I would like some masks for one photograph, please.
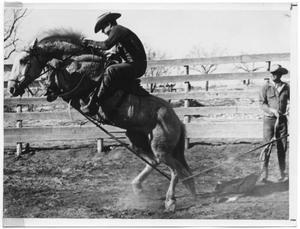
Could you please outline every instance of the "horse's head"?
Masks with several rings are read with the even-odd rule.
[[[30,47],[28,51],[23,51],[15,58],[10,75],[8,85],[8,92],[13,96],[22,95],[25,91],[29,84],[39,77],[45,65],[48,58],[45,56],[41,55],[41,50],[38,45],[38,41],[36,39],[34,44]]]
[[[68,63],[68,61],[72,61],[76,57],[89,53],[93,60],[95,55],[98,56],[100,67],[104,68],[104,63],[106,59],[104,53],[100,51],[96,53],[92,50],[84,46],[83,41],[83,35],[80,33],[64,30],[55,30],[47,33],[47,36],[35,41],[30,47],[28,51],[24,52],[18,56],[15,60],[8,84],[8,92],[13,96],[22,95],[29,84],[48,71],[43,71],[43,69],[48,67],[53,68],[49,61],[53,59],[58,59],[64,63]],[[88,61],[84,57],[82,61]]]

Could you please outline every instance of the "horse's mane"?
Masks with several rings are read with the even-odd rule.
[[[82,33],[78,32],[68,29],[53,29],[43,33],[38,39],[38,46],[48,53],[58,53],[71,54],[76,53],[82,51],[82,44],[84,36]]]
[[[84,36],[82,33],[69,29],[54,29],[46,31],[39,37],[39,43],[51,42],[56,41],[65,41],[74,44],[78,44],[78,45],[82,44],[82,39],[83,41]]]

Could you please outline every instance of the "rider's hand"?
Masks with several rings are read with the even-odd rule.
[[[112,52],[108,52],[110,51],[106,52],[105,53],[106,60],[112,61],[116,63],[121,63],[122,61],[122,60],[116,53]]]
[[[109,52],[105,52],[104,54],[106,58],[106,59],[110,59],[113,55],[114,53],[107,51]]]
[[[93,41],[93,40],[88,39],[84,39],[83,41],[83,45],[87,47],[93,47],[94,42]]]
[[[52,66],[54,68],[59,69],[57,68],[62,68],[64,63],[62,62],[64,61],[54,58],[52,60],[47,63]]]

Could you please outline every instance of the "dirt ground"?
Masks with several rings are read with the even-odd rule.
[[[236,142],[195,142],[185,153],[188,162],[194,173],[211,167],[222,162],[229,161],[221,166],[195,178],[198,196],[195,202],[180,182],[177,187],[177,210],[173,213],[164,211],[164,204],[163,200],[168,186],[168,181],[154,170],[144,185],[144,193],[137,196],[132,191],[130,182],[144,166],[138,158],[124,148],[119,146],[112,147],[103,153],[98,153],[95,147],[35,149],[32,153],[23,155],[21,159],[17,160],[12,152],[6,151],[4,155],[4,218],[10,218],[20,217],[27,218],[116,218],[139,219],[275,219],[289,219],[289,188],[288,181],[277,183],[278,167],[276,151],[272,153],[270,161],[270,182],[266,184],[258,182],[251,192],[243,193],[236,199],[236,195],[228,195],[221,197],[215,193],[215,188],[218,181],[231,181],[237,178],[242,178],[254,172],[259,172],[261,163],[258,159],[260,150],[247,154],[236,160],[230,160],[240,153],[248,151],[260,145],[260,143]],[[159,166],[161,170],[168,171],[167,167]]]

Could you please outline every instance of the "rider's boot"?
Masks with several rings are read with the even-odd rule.
[[[98,112],[98,105],[94,98],[92,97],[88,104],[87,104],[84,106],[83,106],[80,108],[81,110],[84,114],[93,116],[97,114]]]
[[[103,83],[101,83],[100,87],[94,91],[88,104],[84,106],[81,107],[81,111],[85,114],[93,116],[97,114],[98,113],[104,99],[105,91]]]

